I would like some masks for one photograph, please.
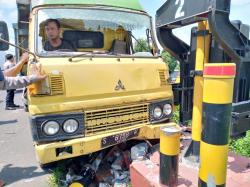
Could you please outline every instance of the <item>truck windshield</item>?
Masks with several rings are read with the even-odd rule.
[[[88,8],[76,9],[69,8],[65,9],[59,8],[47,8],[38,10],[37,38],[36,43],[36,50],[39,54],[56,56],[64,54],[65,55],[79,54],[88,52],[89,53],[99,51],[95,54],[117,55],[115,54],[128,55],[139,55],[137,54],[149,55],[154,43],[152,35],[151,20],[149,16],[142,13],[138,13],[133,11],[129,12],[122,9],[94,9]]]

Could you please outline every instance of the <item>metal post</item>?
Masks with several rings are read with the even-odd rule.
[[[224,187],[226,182],[226,173],[227,167],[228,149],[229,137],[231,118],[232,104],[233,92],[234,80],[236,69],[235,64],[231,63],[213,63],[205,65],[203,76],[204,76],[203,108],[203,119],[202,117],[203,128],[201,136],[200,155],[199,183],[199,187],[205,187],[209,186]]]
[[[161,128],[160,137],[160,183],[164,185],[166,185],[170,187],[174,187],[177,186],[178,182],[178,161],[180,149],[180,134],[181,130],[179,126],[170,126],[172,127],[167,127]]]
[[[73,182],[73,183],[68,186],[70,187],[84,187],[84,185],[78,182]]]
[[[196,60],[195,62],[194,81],[193,107],[192,122],[192,139],[191,143],[184,154],[184,159],[186,159],[191,162],[192,166],[195,162],[198,167],[199,160],[200,148],[200,144],[202,125],[202,108],[203,86],[203,81],[202,72],[204,68],[204,64],[208,63],[209,62],[209,58],[210,46],[211,35],[209,31],[209,25],[207,21],[203,21],[198,23],[198,29],[196,33],[195,34],[197,38]]]

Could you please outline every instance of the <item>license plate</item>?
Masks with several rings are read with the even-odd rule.
[[[103,138],[101,142],[101,147],[106,147],[112,145],[118,144],[126,141],[127,140],[132,139],[130,138],[137,137],[139,134],[139,129],[135,129],[135,130],[114,135]]]

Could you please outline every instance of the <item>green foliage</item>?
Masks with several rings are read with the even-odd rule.
[[[180,110],[179,106],[180,105],[176,106],[176,108],[173,114],[172,119],[175,123],[179,124],[179,117],[180,119],[179,114],[179,110]]]
[[[232,150],[234,152],[243,156],[250,157],[250,132],[249,130],[246,134],[246,136],[242,138],[235,140],[231,140],[230,143],[230,150]]]
[[[162,57],[164,62],[168,65],[170,73],[171,72],[172,72],[177,68],[175,67],[179,68],[178,65],[177,60],[166,51],[164,51],[161,53],[161,57]]]
[[[134,51],[137,52],[150,52],[150,48],[149,47],[146,39],[138,39],[138,40],[135,45],[134,47]]]
[[[62,186],[60,184],[60,180],[65,179],[66,171],[66,166],[63,164],[61,164],[57,166],[53,171],[50,177],[49,178],[49,186],[52,187],[58,187]]]
[[[178,106],[174,106],[176,107],[171,119],[173,119],[171,120],[178,124],[180,123],[180,105],[176,105]],[[187,126],[192,126],[192,120],[189,120],[187,124]]]

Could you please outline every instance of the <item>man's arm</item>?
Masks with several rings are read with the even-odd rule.
[[[6,77],[1,81],[0,82],[0,89],[3,90],[16,89],[26,87],[26,86],[35,82],[38,81],[37,77],[32,75],[32,76],[13,77]]]
[[[33,74],[29,76],[15,77],[5,77],[3,73],[0,68],[0,90],[13,89],[23,88],[24,87],[35,82],[37,82],[43,80],[48,76],[44,74],[42,76],[41,72],[41,68],[39,67],[35,67],[33,71]]]
[[[20,60],[19,63],[18,62],[15,66],[5,70],[4,73],[5,76],[8,77],[15,77],[21,70],[24,64],[28,62],[29,56],[29,54],[27,53],[23,53],[23,55],[22,55]]]

